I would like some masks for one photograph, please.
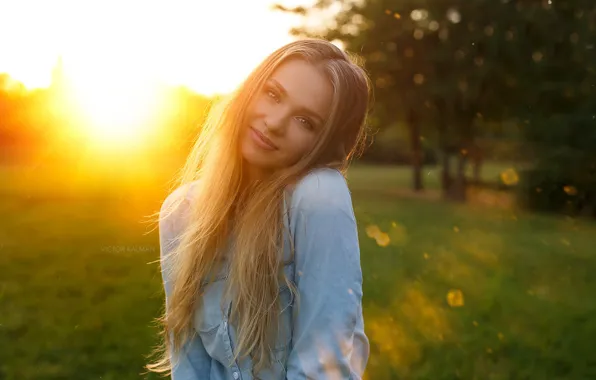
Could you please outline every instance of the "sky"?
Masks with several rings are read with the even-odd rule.
[[[37,0],[0,0],[0,72],[6,72],[29,88],[46,87],[50,83],[52,69],[61,55],[65,73],[77,86],[88,90],[109,82],[141,87],[148,82],[160,82],[175,85],[184,85],[197,92],[207,95],[229,92],[264,58],[274,50],[293,39],[287,32],[301,21],[295,16],[270,10],[273,0],[240,0],[218,1],[192,0]],[[287,5],[308,4],[308,1],[276,1]]]

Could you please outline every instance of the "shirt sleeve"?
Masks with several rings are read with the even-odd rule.
[[[362,312],[362,276],[357,228],[348,189],[341,189],[332,193],[333,197],[325,196],[324,188],[321,192],[311,191],[308,196],[299,195],[294,225],[295,257],[296,269],[295,280],[299,296],[298,303],[294,306],[292,341],[292,346],[287,360],[287,380],[310,379],[361,379],[369,354],[369,343],[364,331]]]
[[[162,218],[170,208],[177,197],[183,196],[180,187],[167,197],[162,206],[160,211],[159,232],[160,254],[161,272],[164,288],[166,304],[168,304],[172,289],[171,279],[168,272],[167,257],[177,243],[182,223],[182,213],[188,205],[183,202],[177,210],[166,217]],[[185,344],[179,356],[175,358],[170,354],[170,359],[173,365],[171,377],[174,380],[196,380],[209,378],[210,374],[210,365],[211,361],[199,336],[195,334],[192,339]]]

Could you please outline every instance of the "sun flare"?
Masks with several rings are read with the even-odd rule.
[[[136,144],[149,134],[153,120],[160,115],[159,100],[164,100],[160,91],[162,85],[182,86],[207,96],[225,93],[233,90],[268,53],[293,39],[287,32],[296,21],[296,16],[271,11],[271,4],[289,1],[257,0],[249,2],[237,1],[231,9],[228,3],[179,0],[170,2],[122,1],[113,0],[81,2],[73,0],[57,0],[53,2],[35,2],[31,0],[8,0],[0,3],[0,14],[5,16],[0,24],[0,73],[7,72],[30,88],[56,86],[55,77],[51,70],[56,68],[59,60],[69,81],[64,100],[57,102],[63,111],[77,114],[80,120],[75,127],[89,137],[94,145],[110,147]],[[23,20],[34,27],[23,29]]]
[[[157,96],[156,89],[152,88],[149,84],[123,80],[102,80],[101,77],[94,80],[87,80],[73,84],[73,95],[77,109],[81,116],[90,138],[100,144],[120,142],[125,143],[133,143],[135,139],[141,138],[143,133],[147,131],[157,107]]]

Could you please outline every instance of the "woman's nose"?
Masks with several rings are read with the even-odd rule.
[[[274,112],[270,112],[265,118],[265,123],[268,129],[273,133],[281,133],[285,129],[287,122],[288,117],[285,112],[281,111]]]

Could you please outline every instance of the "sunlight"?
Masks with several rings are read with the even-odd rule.
[[[149,73],[164,83],[186,86],[207,96],[232,91],[261,60],[275,49],[294,39],[288,32],[291,27],[297,24],[298,16],[272,11],[271,5],[278,2],[286,5],[307,4],[313,1],[282,0],[278,1],[266,0],[226,3],[185,0],[145,2],[134,0],[123,2],[111,0],[82,2],[67,0],[40,3],[32,0],[10,0],[0,3],[0,14],[4,15],[0,28],[0,43],[4,47],[0,53],[0,72],[7,72],[30,88],[49,86],[52,68],[60,55],[70,68],[87,68],[90,63],[96,69],[114,65],[126,69],[130,74]],[[23,28],[22,20],[27,20],[28,28]]]
[[[4,15],[0,28],[0,72],[6,72],[30,89],[51,86],[63,92],[65,98],[57,102],[63,111],[78,115],[80,121],[75,129],[87,136],[94,147],[128,146],[141,143],[155,117],[160,117],[156,97],[162,95],[157,90],[158,86],[184,86],[195,92],[208,96],[230,92],[273,50],[294,39],[287,31],[296,23],[297,16],[272,11],[271,5],[278,1],[264,0],[235,3],[232,8],[226,3],[184,0],[147,2],[133,0],[124,2],[111,0],[83,2],[64,0],[39,4],[30,0],[0,2],[0,13]],[[291,6],[302,2],[292,1],[279,1]],[[63,87],[58,78],[67,78],[68,84]],[[24,29],[22,20],[27,20],[28,27]]]
[[[82,119],[82,124],[91,140],[98,145],[126,143],[130,144],[142,139],[143,134],[149,132],[152,117],[155,113],[157,105],[157,90],[148,84],[122,79],[95,77],[86,77],[88,79],[73,83],[73,96]]]

